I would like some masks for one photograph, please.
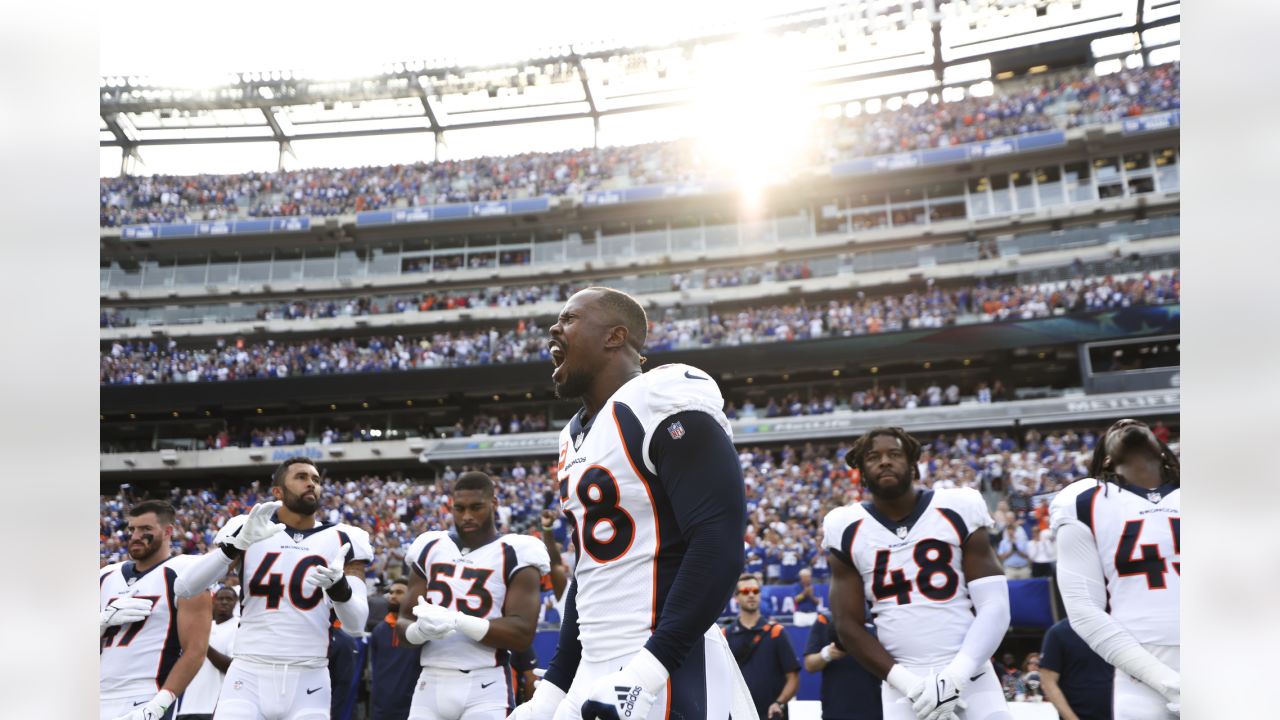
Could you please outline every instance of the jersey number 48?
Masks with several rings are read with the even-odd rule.
[[[936,601],[944,601],[954,597],[960,580],[951,565],[953,553],[950,544],[934,539],[924,539],[916,544],[913,555],[915,563],[919,569],[914,579],[914,585],[925,598]],[[881,550],[877,552],[873,571],[872,588],[876,601],[896,598],[898,605],[910,604],[913,582],[907,578],[903,569],[889,570],[890,550]],[[942,576],[942,584],[935,584],[934,578],[937,574]]]

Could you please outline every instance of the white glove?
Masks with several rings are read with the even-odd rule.
[[[582,720],[646,720],[659,692],[664,686],[669,676],[667,669],[646,649],[642,649],[628,664],[617,672],[604,676],[596,681],[581,708]]]
[[[419,645],[427,641],[442,639],[456,630],[456,622],[452,616],[454,612],[428,602],[425,597],[420,596],[412,612],[417,619],[406,631],[406,637],[412,644]]]
[[[175,695],[168,690],[162,689],[149,701],[142,705],[136,707],[131,711],[114,720],[160,720],[176,699]]]
[[[508,720],[552,720],[559,706],[566,696],[566,692],[551,682],[538,679],[535,683],[535,691],[530,700],[516,707],[514,711],[508,716]],[[545,674],[545,670],[539,669],[533,671],[540,678]]]
[[[351,547],[350,543],[344,543],[339,550],[337,555],[330,561],[327,566],[319,565],[312,566],[307,573],[304,580],[304,585],[311,587],[318,587],[323,590],[328,590],[344,577],[345,558]]]
[[[922,680],[920,694],[913,699],[913,709],[920,720],[941,720],[954,717],[955,711],[960,702],[960,690],[948,674],[931,672]]]
[[[965,709],[968,705],[958,696],[963,692],[970,682],[969,678],[965,677],[957,671],[948,667],[936,675],[939,688],[947,684],[954,689],[956,699],[954,703],[938,705],[927,718],[927,720],[958,720],[957,711]]]
[[[154,607],[151,601],[139,598],[127,597],[121,597],[113,600],[100,612],[100,635],[111,627],[141,621],[148,617]]]
[[[1180,718],[1180,674],[1165,683],[1165,690],[1161,693],[1167,701],[1167,709],[1176,716]]]
[[[239,550],[246,550],[255,543],[273,536],[277,533],[285,530],[286,526],[282,523],[271,523],[271,517],[284,504],[278,500],[256,504],[250,511],[246,520],[237,534],[230,538],[231,544]]]

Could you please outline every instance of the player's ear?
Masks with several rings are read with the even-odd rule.
[[[605,345],[606,349],[615,349],[625,346],[627,342],[628,332],[625,325],[615,325],[610,328],[608,334],[605,339]]]

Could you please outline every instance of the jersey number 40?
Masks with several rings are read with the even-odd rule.
[[[264,597],[267,610],[277,610],[286,593],[282,573],[274,573],[270,571],[280,556],[279,552],[266,553],[246,586],[250,596]],[[310,555],[299,560],[290,575],[287,594],[291,604],[300,610],[310,610],[320,604],[324,592],[317,587],[307,594],[303,581],[309,568],[327,564],[326,560],[318,555]]]
[[[926,539],[918,542],[914,548],[913,558],[918,569],[914,582],[916,588],[925,598],[936,601],[945,601],[953,597],[958,589],[959,579],[951,564],[953,553],[950,544],[934,539]],[[876,601],[895,598],[899,605],[910,604],[913,582],[907,578],[903,569],[889,570],[890,550],[881,550],[877,552],[873,571],[872,588]],[[937,575],[942,575],[942,584],[934,584]]]

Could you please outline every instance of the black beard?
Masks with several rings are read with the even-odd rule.
[[[893,500],[901,497],[912,491],[912,482],[910,476],[905,479],[895,476],[896,484],[886,488],[879,484],[879,478],[877,477],[866,483],[867,490],[875,497],[884,500]]]
[[[319,508],[319,499],[307,499],[302,495],[295,495],[286,490],[282,494],[283,496],[282,501],[285,507],[291,511],[303,515],[313,515]]]
[[[591,377],[583,372],[568,370],[566,374],[566,378],[564,382],[555,385],[555,393],[558,399],[577,399],[583,397],[590,388]]]

